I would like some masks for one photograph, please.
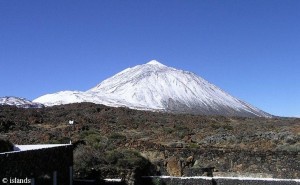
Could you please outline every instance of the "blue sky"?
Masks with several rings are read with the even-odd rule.
[[[191,0],[187,1],[171,0],[150,0],[146,1],[134,0],[53,0],[49,1],[31,0],[22,1],[16,0],[2,0],[0,4],[0,96],[15,96],[24,97],[31,100],[48,93],[52,93],[63,90],[79,90],[84,91],[94,86],[103,80],[124,69],[155,59],[166,65],[194,72],[234,96],[272,114],[284,116],[300,116],[300,1],[296,0],[225,0]]]

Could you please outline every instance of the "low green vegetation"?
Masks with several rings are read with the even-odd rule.
[[[300,143],[296,143],[298,144],[291,144],[293,145],[289,144],[285,144],[277,147],[276,149],[277,151],[281,151],[296,152],[300,152]]]
[[[116,172],[132,170],[136,173],[140,172],[145,174],[150,173],[152,165],[148,160],[141,156],[138,152],[134,150],[122,149],[115,149],[110,151],[100,150],[92,146],[86,145],[79,145],[74,151],[74,168],[76,177],[84,178],[92,176],[99,177],[107,177],[108,174],[104,173],[108,171],[108,168],[110,172],[113,171],[118,171]]]

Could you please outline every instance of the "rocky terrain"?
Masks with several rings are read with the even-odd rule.
[[[255,174],[255,176],[289,178],[297,178],[300,174],[299,166],[300,136],[300,118],[255,118],[193,115],[189,114],[173,114],[134,110],[127,108],[117,108],[89,103],[79,103],[77,104],[62,105],[35,109],[25,109],[12,106],[0,106],[0,126],[1,138],[17,144],[56,143],[69,143],[70,138],[75,147],[74,151],[75,169],[77,178],[98,177],[121,177],[129,182],[138,176],[147,175],[171,175],[175,176],[206,175],[222,173],[229,173],[237,175]],[[70,120],[75,121],[73,125],[68,124]]]

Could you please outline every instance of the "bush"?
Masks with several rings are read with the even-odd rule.
[[[106,144],[105,139],[100,136],[100,134],[91,134],[87,136],[83,139],[87,142],[86,143],[93,147],[98,149],[103,148],[104,148]]]
[[[190,143],[189,146],[191,148],[198,148],[200,146],[198,144],[194,143]]]
[[[111,140],[125,140],[126,138],[127,137],[123,135],[118,133],[114,133],[110,135],[109,138]]]
[[[93,134],[100,134],[97,130],[93,129],[91,130],[86,130],[81,132],[80,134],[80,138],[83,139],[87,136]]]
[[[165,127],[163,131],[167,134],[172,134],[173,133],[175,129],[174,128],[166,127]]]
[[[295,152],[300,152],[300,143],[296,143],[298,144],[291,145],[287,144],[279,146],[275,149],[278,151],[282,151]]]
[[[117,164],[118,160],[123,158],[124,156],[122,153],[116,150],[112,150],[114,151],[109,151],[106,156],[107,162],[114,165]]]
[[[88,177],[92,174],[90,173],[95,173],[95,169],[100,169],[103,165],[107,164],[105,160],[103,152],[99,150],[97,150],[89,146],[81,145],[79,145],[74,151],[74,171],[76,176],[79,177]]]
[[[6,140],[0,139],[0,153],[6,152],[13,151],[14,146],[11,142]]]
[[[185,126],[180,125],[176,125],[176,127],[174,129],[176,130],[176,134],[177,133],[179,138],[182,139],[190,133],[190,129]]]
[[[101,178],[103,174],[107,173],[107,169],[119,171],[130,170],[135,170],[137,174],[148,174],[152,173],[154,168],[148,160],[141,156],[138,152],[130,150],[115,150],[104,152],[102,150],[98,150],[92,147],[84,145],[79,145],[74,151],[74,170],[76,178],[93,178],[96,176]]]
[[[114,150],[107,153],[107,157],[106,158],[109,163],[119,168],[131,168],[129,169],[137,168],[141,168],[141,169],[145,168],[145,166],[149,165],[149,162],[138,153],[138,152],[130,150]]]
[[[49,139],[48,144],[60,144],[62,143],[58,140],[50,140]]]
[[[126,136],[123,135],[118,133],[115,133],[111,134],[108,138],[108,143],[109,143],[107,147],[107,149],[112,150],[117,148],[115,147],[126,141],[127,137],[126,139]]]
[[[89,131],[84,131],[80,134],[80,138],[86,142],[86,143],[94,148],[98,149],[102,149],[106,148],[107,144],[107,140],[109,140],[105,137],[101,136],[101,132],[100,134],[97,130],[87,130]]]
[[[16,124],[16,123],[10,120],[0,120],[0,132],[4,132],[4,133],[8,132],[8,131],[13,129],[14,126],[15,128]]]

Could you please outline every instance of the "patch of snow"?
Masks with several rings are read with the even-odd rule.
[[[122,182],[122,179],[110,179],[106,178],[108,179],[104,179],[105,181],[112,182]]]

